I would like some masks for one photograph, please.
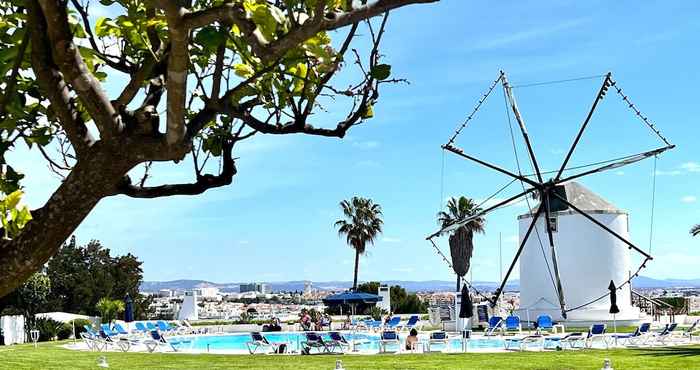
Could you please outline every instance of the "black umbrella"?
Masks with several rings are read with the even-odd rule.
[[[610,314],[616,314],[620,312],[620,311],[616,303],[617,299],[616,294],[616,290],[617,290],[613,280],[611,280],[608,288],[610,291],[610,301],[611,303],[609,311]]]
[[[133,301],[129,294],[127,293],[124,299],[125,308],[124,313],[124,321],[126,322],[130,322],[134,321],[134,312]]]
[[[462,318],[471,318],[473,315],[473,304],[468,289],[465,283],[462,288],[461,295],[461,303],[459,317]]]

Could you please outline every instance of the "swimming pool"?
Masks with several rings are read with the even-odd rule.
[[[246,333],[234,334],[204,335],[174,337],[169,340],[179,352],[243,353],[248,353],[246,343],[251,341],[250,335]],[[355,350],[364,353],[379,352],[380,346],[379,334],[356,332],[343,332],[342,334],[347,340],[355,345]],[[301,348],[301,344],[305,339],[304,333],[298,332],[272,332],[263,334],[270,343],[286,343],[289,352],[298,353]],[[468,340],[467,349],[489,351],[503,350],[505,342],[501,337],[476,337]],[[450,338],[447,345],[441,344],[433,344],[432,351],[462,351],[462,341],[458,338]],[[407,335],[406,333],[400,333],[400,341],[402,346]],[[427,341],[429,335],[422,334],[418,337],[422,341]],[[330,339],[328,333],[318,332],[326,340]],[[387,350],[397,350],[397,345],[388,345]],[[545,344],[554,346],[554,342]],[[535,348],[542,344],[533,344]]]

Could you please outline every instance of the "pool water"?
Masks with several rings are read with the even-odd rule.
[[[250,335],[246,333],[234,334],[208,335],[174,337],[169,340],[178,351],[185,352],[242,352],[247,353],[248,349],[246,343],[251,341]],[[345,332],[341,334],[350,342],[354,342],[356,350],[362,352],[378,352],[380,348],[379,334],[370,333],[357,333]],[[299,353],[302,343],[305,339],[304,333],[294,332],[274,332],[262,334],[272,343],[286,343],[288,351]],[[469,339],[467,348],[481,350],[497,350],[504,349],[504,340],[500,338],[477,337]],[[458,338],[450,338],[447,345],[441,344],[435,344],[430,347],[434,351],[462,351],[462,341]],[[403,347],[407,334],[400,333],[400,346]],[[390,351],[397,350],[398,345],[391,344],[386,347]],[[330,339],[328,333],[319,332],[325,341]],[[418,338],[422,341],[427,341],[428,335],[421,334]],[[557,344],[549,341],[544,345],[553,347]],[[541,344],[533,344],[533,347],[537,347]]]

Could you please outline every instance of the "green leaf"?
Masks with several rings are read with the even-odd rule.
[[[373,105],[371,104],[369,104],[363,113],[362,118],[365,119],[373,118],[374,116]]]
[[[20,190],[16,190],[8,195],[6,197],[4,200],[6,208],[7,209],[12,209],[16,208],[17,205],[21,199],[24,193]]]
[[[381,64],[374,66],[370,71],[370,75],[374,78],[378,80],[383,80],[388,79],[391,73],[391,65],[385,64]]]
[[[234,70],[236,75],[243,78],[248,78],[252,76],[255,72],[253,68],[250,65],[242,63],[239,63],[234,65]]]
[[[207,49],[212,50],[216,49],[219,45],[225,41],[225,35],[218,31],[215,27],[209,26],[203,28],[199,31],[195,37],[195,41],[201,45],[205,46]]]

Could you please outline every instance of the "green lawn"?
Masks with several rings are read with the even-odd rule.
[[[254,356],[238,355],[115,353],[80,352],[63,349],[55,343],[43,343],[35,350],[32,345],[0,346],[0,369],[96,369],[97,357],[105,355],[111,369],[295,369],[334,369],[335,359],[341,359],[347,370],[364,369],[562,369],[601,369],[604,358],[610,358],[615,369],[700,369],[700,345],[665,348],[617,350],[583,350],[579,351],[477,354],[473,353],[453,354],[395,355],[391,354],[367,356],[354,355],[302,356],[285,356],[263,355]]]

